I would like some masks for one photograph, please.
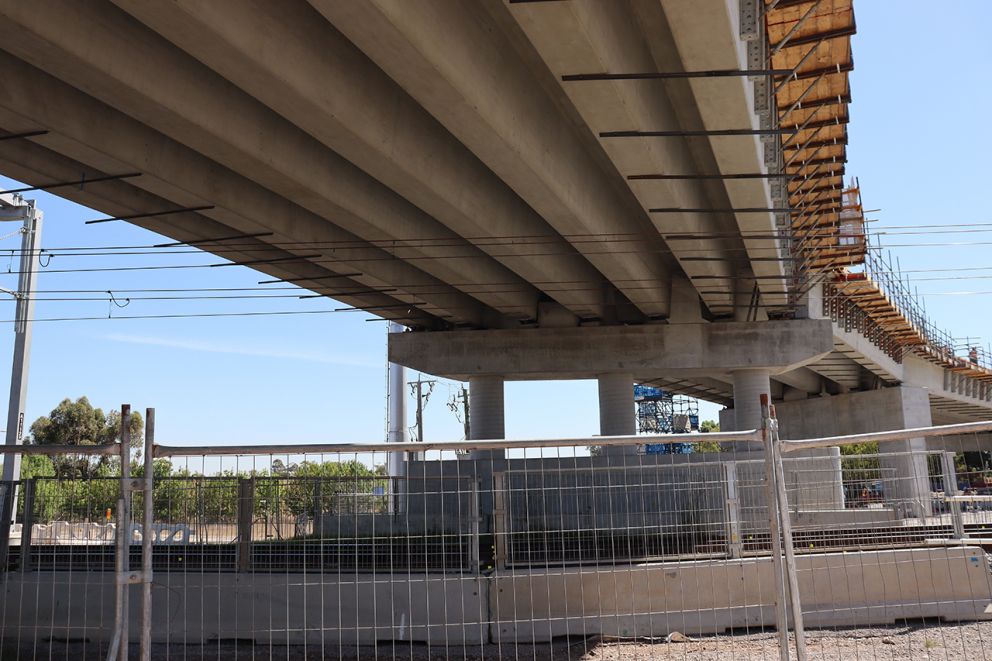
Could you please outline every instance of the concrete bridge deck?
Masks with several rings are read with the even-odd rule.
[[[839,268],[864,258],[864,230],[858,190],[844,190],[853,14],[850,0],[777,2],[768,12],[760,0],[651,0],[628,3],[405,0],[245,2],[186,0],[170,3],[0,0],[0,131],[25,137],[3,141],[0,173],[28,183],[91,182],[52,189],[57,194],[421,331],[419,367],[435,374],[472,377],[478,434],[500,437],[502,415],[485,413],[484,400],[501,407],[498,383],[513,378],[569,378],[578,372],[601,380],[602,434],[630,434],[629,392],[634,379],[734,407],[725,424],[740,429],[759,427],[758,394],[784,403],[903,386],[926,390],[930,423],[981,418],[992,409],[989,375],[933,362],[897,343],[895,327],[839,319],[831,287]],[[574,364],[537,375],[513,371],[473,373],[474,356],[461,366],[440,360],[458,332],[478,332],[481,347],[512,331],[539,347],[557,333],[586,335],[591,343],[609,328],[625,332],[636,325],[650,342],[596,346],[597,370]],[[702,352],[710,361],[690,368],[652,354],[662,336],[672,338],[665,357]],[[813,329],[786,342],[791,323]]]

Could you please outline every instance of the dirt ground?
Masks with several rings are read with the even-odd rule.
[[[775,632],[735,633],[714,636],[700,636],[678,642],[610,641],[597,638],[575,639],[540,645],[488,645],[481,647],[453,647],[383,643],[375,646],[349,647],[310,645],[274,646],[229,642],[217,642],[200,645],[155,645],[152,657],[156,660],[208,661],[279,659],[407,659],[414,661],[525,659],[533,661],[666,659],[774,661],[780,659]],[[858,629],[814,630],[807,633],[807,658],[819,660],[843,660],[847,659],[908,661],[919,659],[970,661],[992,659],[992,622],[959,624],[940,623]],[[54,642],[23,643],[19,646],[8,641],[0,646],[0,661],[27,659],[64,659],[71,661],[103,659],[107,647],[94,644]],[[137,659],[137,645],[131,645],[131,658]]]

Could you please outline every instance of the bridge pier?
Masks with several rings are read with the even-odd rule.
[[[470,440],[505,439],[505,425],[504,378],[499,375],[480,375],[469,378],[469,430]],[[505,458],[505,450],[477,450],[471,452],[470,458],[492,460]]]
[[[932,422],[928,391],[923,388],[907,386],[894,387],[780,403],[776,405],[782,438],[802,438],[835,436],[931,426]],[[885,501],[905,516],[922,516],[931,514],[930,489],[926,456],[927,442],[924,437],[905,441],[882,443],[879,447],[879,461]]]
[[[742,431],[760,428],[763,424],[760,400],[761,395],[769,396],[767,400],[772,401],[771,392],[770,370],[758,368],[736,370],[732,372],[734,402],[733,415],[734,425],[726,429],[733,431]],[[762,450],[761,443],[748,444],[747,450],[756,451]]]
[[[600,436],[620,436],[633,435],[637,433],[634,411],[633,375],[628,372],[615,373],[598,375],[599,416]],[[604,455],[632,455],[637,453],[637,446],[632,445],[610,446],[603,448]]]

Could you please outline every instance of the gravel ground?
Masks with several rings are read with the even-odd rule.
[[[446,659],[484,660],[521,659],[536,661],[568,660],[689,659],[695,660],[736,659],[758,661],[779,659],[776,635],[772,632],[758,633],[695,637],[687,641],[650,643],[646,642],[606,641],[596,638],[558,642],[548,645],[490,645],[470,648],[399,644],[384,644],[374,647],[302,646],[265,646],[246,643],[214,643],[203,645],[155,645],[152,659],[192,661],[250,659],[406,659],[412,661],[442,661]],[[827,660],[856,659],[866,660],[891,659],[902,661],[921,659],[972,661],[992,659],[992,622],[959,624],[948,623],[862,629],[816,630],[807,633],[808,659]],[[20,659],[66,659],[70,661],[101,659],[107,651],[94,644],[68,643],[44,643],[17,648],[9,643],[0,646],[0,661]],[[131,658],[137,658],[137,646],[133,644]]]

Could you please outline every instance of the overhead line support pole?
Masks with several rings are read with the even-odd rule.
[[[38,250],[41,240],[43,215],[34,205],[33,201],[22,202],[19,197],[13,197],[13,205],[0,198],[0,220],[21,220],[23,224],[19,276],[17,292],[14,329],[15,335],[5,440],[6,445],[20,445],[23,441],[30,358],[35,302],[34,294],[37,284]],[[4,460],[2,481],[13,481],[20,476],[20,454],[16,454]]]

